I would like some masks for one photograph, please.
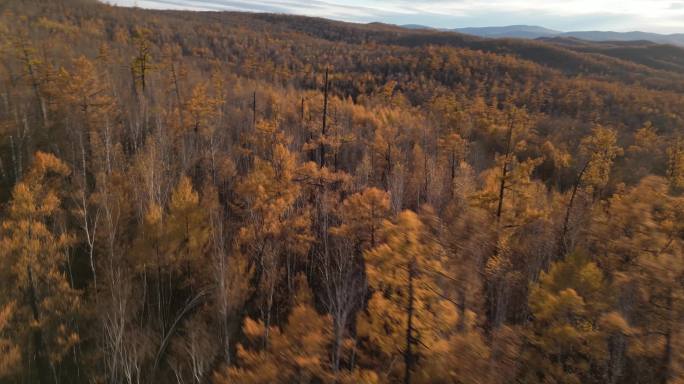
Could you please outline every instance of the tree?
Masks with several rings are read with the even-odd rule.
[[[678,360],[681,353],[681,325],[684,320],[684,293],[681,282],[684,277],[684,265],[681,259],[684,243],[681,235],[684,221],[684,199],[668,194],[669,187],[667,179],[651,176],[641,181],[639,185],[610,199],[603,210],[595,215],[590,234],[590,244],[600,257],[600,262],[612,277],[611,281],[618,300],[618,310],[634,331],[627,343],[619,352],[625,361],[622,368],[625,378],[634,375],[648,381],[670,382],[682,373]]]
[[[460,162],[465,160],[468,142],[457,133],[450,133],[439,139],[438,145],[441,152],[441,162],[447,165],[449,172],[449,186],[453,189],[453,183],[457,175]]]
[[[0,379],[8,376],[16,372],[16,368],[21,359],[19,347],[10,339],[4,338],[14,313],[14,303],[11,302],[0,309]]]
[[[684,139],[678,137],[667,150],[668,162],[667,174],[670,185],[674,190],[684,190]]]
[[[224,101],[219,97],[213,97],[208,94],[208,88],[207,84],[199,84],[193,88],[192,93],[185,107],[186,129],[179,135],[185,148],[182,148],[186,164],[197,161],[196,157],[204,154],[200,153],[200,146],[204,140],[209,141],[213,138],[215,131],[215,120],[220,114],[220,108]]]
[[[25,31],[21,31],[17,39],[13,43],[15,54],[22,65],[22,75],[27,83],[32,89],[39,106],[42,125],[45,126],[48,124],[48,102],[45,89],[47,85],[48,73],[47,68],[47,64],[39,58],[35,48],[31,43]]]
[[[273,326],[268,331],[270,342],[265,347],[261,341],[267,332],[265,323],[248,318],[245,319],[243,329],[248,343],[238,345],[238,365],[224,368],[215,374],[214,383],[218,384],[239,383],[249,384],[266,383],[302,383],[331,382],[332,376],[328,359],[327,347],[331,342],[331,318],[327,315],[319,315],[313,307],[311,294],[304,278],[301,275],[298,279],[298,288],[295,300],[295,305],[288,317],[287,322],[282,328]]]
[[[71,72],[63,68],[61,69],[60,74],[61,87],[60,98],[62,102],[68,110],[72,111],[73,115],[81,114],[84,125],[83,129],[85,136],[87,145],[90,145],[90,130],[101,130],[101,125],[104,125],[109,113],[117,106],[114,100],[108,93],[108,90],[102,78],[102,74],[98,70],[95,63],[84,56],[82,56],[72,61],[73,70]]]
[[[587,186],[595,193],[603,188],[607,185],[610,175],[612,165],[616,157],[622,154],[622,150],[617,144],[617,132],[612,129],[599,126],[595,126],[591,135],[583,139],[580,146],[580,154],[584,159],[571,192],[564,217],[560,240],[560,253],[562,257],[568,249],[567,242],[567,235],[570,228],[570,222],[572,210],[579,191],[582,186]]]
[[[135,87],[140,86],[144,96],[146,88],[149,81],[149,74],[153,68],[151,49],[152,44],[149,39],[150,31],[146,29],[137,29],[133,41],[135,51],[135,55],[131,63],[131,71]]]
[[[349,329],[356,313],[362,307],[366,290],[366,284],[363,267],[356,256],[358,252],[354,249],[353,242],[347,239],[334,237],[324,240],[325,244],[317,257],[319,264],[320,278],[324,289],[321,300],[331,317],[332,321],[332,331],[331,364],[336,379],[350,371],[340,372],[343,361],[343,352]],[[351,360],[348,365],[351,371],[355,368]]]
[[[633,144],[626,147],[625,152],[626,169],[629,169],[629,173],[624,175],[620,175],[625,181],[631,184],[637,182],[644,177],[653,173],[657,173],[660,165],[665,162],[665,142],[663,137],[659,135],[656,129],[649,120],[643,126],[634,132],[633,139]]]
[[[511,299],[525,291],[527,283],[525,279],[538,273],[539,263],[521,258],[526,256],[524,252],[519,252],[520,239],[537,227],[548,227],[549,206],[548,202],[549,196],[544,185],[532,177],[535,167],[540,164],[541,159],[529,159],[521,162],[515,158],[509,160],[503,184],[501,168],[506,160],[505,156],[498,156],[496,166],[484,172],[481,176],[484,182],[483,188],[474,194],[473,199],[476,204],[490,213],[494,234],[492,241],[494,246],[484,264],[485,285],[488,318],[488,328],[496,329],[512,314],[520,315],[525,306],[524,299],[516,301],[521,307],[509,306]],[[506,194],[500,193],[502,185]]]
[[[444,273],[451,277],[447,282],[450,291],[455,292],[455,296],[459,315],[458,330],[465,331],[469,313],[481,315],[483,311],[482,304],[484,286],[483,267],[495,246],[495,234],[491,226],[491,221],[485,211],[478,207],[470,205],[468,201],[459,201],[455,200],[446,208],[445,217],[441,223],[442,232],[440,238],[447,254],[444,264]]]
[[[194,269],[200,267],[194,265],[202,261],[206,253],[209,240],[208,220],[207,213],[200,204],[199,194],[194,189],[188,176],[182,176],[171,196],[169,207],[166,232],[164,236],[163,243],[167,250],[166,255],[171,258],[170,263],[179,267],[183,264],[186,269]]]
[[[76,204],[74,211],[80,222],[82,235],[87,246],[94,287],[97,290],[97,276],[95,256],[95,245],[97,238],[97,229],[101,211],[94,201],[89,178],[96,172],[96,159],[100,157],[103,153],[92,153],[102,149],[100,140],[106,127],[115,119],[111,117],[116,109],[116,101],[108,94],[108,90],[101,78],[102,74],[97,70],[93,61],[81,56],[73,61],[74,69],[70,72],[63,68],[60,73],[61,86],[59,95],[61,103],[59,109],[67,113],[66,120],[82,121],[83,126],[68,132],[79,147],[79,153],[74,172],[80,174],[74,178],[74,182],[78,187],[74,197]]]
[[[525,138],[530,128],[526,111],[513,108],[508,113],[506,124],[507,126],[506,140],[503,154],[496,157],[496,168],[500,168],[500,174],[498,180],[498,191],[496,213],[497,223],[500,223],[502,218],[506,191],[515,185],[510,181],[515,180],[512,170],[517,168],[513,166],[516,161],[515,151],[525,145]],[[531,163],[525,162],[524,165],[530,164],[532,168],[526,172],[529,175],[539,162],[537,161]]]
[[[595,191],[599,191],[607,185],[614,160],[618,156],[622,155],[623,151],[617,144],[617,133],[614,129],[605,127],[598,125],[592,130],[592,134],[582,140],[580,148],[580,153],[584,158],[584,164],[578,177],[580,183],[583,182],[588,186],[592,187]]]
[[[155,293],[149,296],[156,319],[154,324],[164,336],[173,331],[173,324],[176,323],[175,312],[185,305],[185,299],[205,291],[205,277],[209,276],[208,256],[210,244],[210,232],[207,212],[200,205],[199,195],[194,189],[189,178],[183,175],[172,192],[167,211],[155,203],[150,206],[144,218],[142,236],[136,240],[135,259],[131,261],[137,266],[137,272],[145,275],[144,284],[154,284],[150,291]]]
[[[383,221],[389,216],[390,201],[389,194],[376,188],[367,188],[348,197],[343,203],[339,211],[341,219],[341,225],[331,228],[331,233],[354,240],[355,245],[360,250],[375,247],[379,239],[379,234]]]
[[[30,339],[31,343],[23,354],[26,366],[30,368],[29,361],[36,361],[36,367],[24,372],[30,377],[36,374],[39,383],[48,383],[56,372],[57,366],[63,358],[79,340],[75,327],[76,316],[80,306],[80,293],[72,287],[70,280],[67,276],[68,248],[72,241],[71,234],[59,230],[59,222],[62,209],[60,195],[64,189],[64,182],[70,171],[66,165],[52,154],[37,152],[31,168],[22,180],[14,187],[7,217],[2,224],[3,237],[0,241],[0,254],[3,300],[0,304],[4,307],[15,302],[16,311],[13,317],[11,332],[17,339]]]
[[[423,224],[416,214],[410,211],[404,211],[397,218],[395,223],[385,221],[382,231],[384,241],[374,248],[365,253],[369,284],[374,291],[365,312],[360,314],[357,323],[359,335],[380,358],[380,362],[387,371],[389,380],[411,383],[414,375],[420,378],[422,359],[429,361],[432,349],[441,338],[446,336],[457,320],[456,309],[437,283],[442,266],[441,261],[443,252],[437,243],[427,233]]]
[[[237,241],[240,252],[248,257],[251,265],[255,266],[255,271],[261,303],[261,309],[265,324],[264,342],[267,343],[271,324],[272,308],[274,304],[276,289],[284,268],[297,261],[290,258],[305,255],[309,248],[311,240],[309,232],[309,217],[306,211],[297,208],[301,193],[301,187],[295,181],[296,162],[293,154],[283,144],[274,144],[271,158],[267,160],[255,157],[253,170],[235,187],[240,199],[236,202],[244,218],[243,224],[238,231]],[[288,275],[288,281],[294,276]],[[291,272],[291,268],[286,269]]]
[[[524,367],[521,374],[521,381],[533,383],[603,383],[607,377],[608,341],[606,330],[620,326],[620,331],[627,332],[624,320],[615,313],[610,313],[610,293],[602,272],[595,263],[590,261],[583,253],[572,253],[565,260],[554,263],[547,273],[542,273],[537,284],[533,284],[530,292],[529,301],[533,316],[532,327],[526,335],[523,355]]]
[[[199,313],[184,322],[182,328],[179,332],[179,337],[174,338],[170,346],[170,352],[169,363],[178,383],[192,382],[198,384],[206,382],[207,376],[209,375],[211,366],[217,354],[219,347],[215,341],[212,334],[210,324],[207,323],[205,314]]]

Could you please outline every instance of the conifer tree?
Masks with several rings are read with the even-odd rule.
[[[520,379],[525,382],[540,383],[556,382],[561,383],[602,383],[607,376],[608,340],[607,330],[619,325],[625,325],[624,321],[619,315],[609,312],[611,297],[603,274],[596,264],[580,253],[573,253],[564,260],[553,264],[548,273],[542,273],[538,282],[532,286],[529,298],[533,319],[532,327],[526,335],[523,355],[524,365]]]
[[[32,166],[25,177],[14,187],[8,215],[2,223],[3,238],[0,242],[0,261],[2,277],[3,308],[13,302],[16,309],[9,330],[16,340],[31,340],[27,350],[22,353],[25,366],[34,368],[24,371],[27,379],[34,375],[40,383],[48,383],[64,357],[79,340],[75,324],[80,305],[80,293],[74,289],[68,276],[68,248],[72,241],[70,234],[60,231],[59,224],[62,209],[61,202],[65,179],[71,170],[53,154],[36,152]]]
[[[343,203],[339,210],[341,219],[341,225],[331,228],[331,232],[336,235],[346,237],[354,240],[359,249],[364,249],[375,247],[379,241],[381,227],[383,222],[389,216],[390,201],[388,193],[376,188],[367,188],[359,192],[348,197]]]
[[[311,240],[309,232],[309,217],[306,210],[299,210],[297,206],[301,193],[301,186],[295,182],[296,161],[294,156],[283,144],[274,144],[270,160],[255,158],[254,169],[235,187],[241,198],[237,203],[243,214],[244,221],[238,232],[236,240],[241,253],[247,256],[255,268],[262,313],[265,324],[264,342],[267,343],[271,324],[272,309],[274,305],[276,290],[282,275],[289,263],[302,260],[291,260],[287,255],[299,258],[308,252]],[[288,280],[292,280],[294,276],[287,275]]]
[[[568,250],[567,239],[568,232],[570,229],[572,211],[577,197],[581,187],[588,187],[595,195],[607,185],[612,167],[615,158],[623,153],[622,149],[617,144],[617,132],[612,129],[599,126],[594,127],[591,135],[583,139],[580,146],[580,154],[583,159],[583,164],[580,169],[570,194],[569,200],[566,208],[559,242],[561,257]]]
[[[18,364],[20,363],[21,357],[19,348],[7,335],[10,322],[14,314],[14,303],[9,303],[0,309],[0,379],[4,378],[12,374],[16,373]]]
[[[311,292],[304,278],[301,276],[297,279],[298,287],[294,306],[283,327],[271,326],[268,331],[270,342],[265,347],[262,342],[267,326],[261,321],[256,321],[248,317],[244,322],[243,331],[247,339],[247,343],[238,345],[238,365],[226,368],[216,373],[214,380],[215,384],[242,383],[246,384],[269,383],[301,383],[332,382],[332,374],[329,363],[327,349],[331,341],[331,320],[329,315],[319,315],[313,307]]]
[[[684,140],[680,137],[675,140],[667,150],[668,163],[667,176],[671,187],[676,191],[684,190]]]
[[[374,291],[366,311],[358,316],[357,326],[359,334],[368,344],[368,349],[377,353],[380,361],[375,361],[387,370],[387,380],[411,383],[414,376],[420,377],[423,361],[429,361],[433,346],[455,326],[457,319],[456,309],[438,285],[439,272],[443,270],[441,262],[443,251],[429,235],[419,217],[411,211],[404,211],[397,218],[395,223],[386,221],[383,226],[383,242],[365,254],[369,284]]]
[[[619,311],[633,330],[627,345],[616,351],[627,361],[620,367],[624,378],[632,372],[649,381],[671,381],[682,373],[680,366],[682,336],[680,330],[684,314],[684,302],[681,282],[684,277],[684,265],[681,260],[684,244],[681,234],[684,227],[684,199],[669,194],[667,179],[650,176],[641,181],[639,185],[630,190],[612,197],[601,212],[596,215],[592,224],[590,238],[592,247],[601,255],[600,262],[612,277],[612,286],[617,295]]]

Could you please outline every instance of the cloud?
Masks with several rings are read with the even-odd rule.
[[[104,0],[110,3],[127,6],[136,4],[141,7],[161,9],[225,10],[297,14],[330,18],[347,21],[366,22],[378,21],[399,24],[420,24],[443,28],[522,24],[540,25],[559,30],[613,30],[620,31],[643,30],[655,32],[684,32],[684,1],[659,0],[446,0],[218,0]]]

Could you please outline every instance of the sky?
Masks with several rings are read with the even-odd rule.
[[[382,22],[394,24],[417,24],[440,28],[451,28],[512,25],[516,24],[537,25],[562,31],[595,30],[609,30],[623,32],[636,30],[661,33],[684,33],[684,0],[103,0],[111,4],[161,9],[223,10],[283,13],[322,17],[351,22]]]

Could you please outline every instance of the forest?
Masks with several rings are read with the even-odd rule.
[[[684,49],[665,45],[586,43],[574,45],[550,41],[486,40],[454,33],[406,29],[384,24],[354,24],[307,17],[229,12],[161,11],[116,7],[90,0],[1,0],[0,5],[0,383],[34,384],[263,383],[609,384],[684,383]]]

